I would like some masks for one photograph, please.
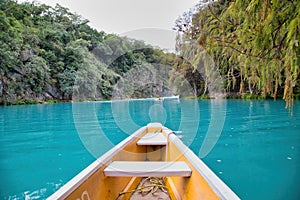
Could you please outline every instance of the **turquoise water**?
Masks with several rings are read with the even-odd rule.
[[[135,129],[152,121],[157,121],[174,130],[179,130],[178,134],[181,138],[199,157],[203,157],[204,162],[229,186],[243,199],[300,199],[300,102],[295,103],[293,116],[284,108],[285,104],[283,101],[251,101],[231,100],[215,101],[171,100],[160,102],[149,100],[134,101],[67,103],[44,105],[35,105],[0,107],[0,199],[44,199],[60,187],[106,151],[126,137]]]

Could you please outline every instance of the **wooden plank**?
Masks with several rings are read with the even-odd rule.
[[[104,174],[107,176],[115,176],[120,177],[118,176],[127,177],[146,177],[150,176],[157,177],[163,177],[176,176],[187,177],[191,176],[192,171],[188,165],[184,162],[149,162],[145,161],[145,162],[141,161],[137,162],[133,161],[114,161],[104,169]]]
[[[168,142],[166,137],[161,133],[155,133],[151,132],[153,133],[148,133],[141,138],[137,143],[137,145],[167,145]]]

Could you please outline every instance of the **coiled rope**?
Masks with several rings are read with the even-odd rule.
[[[163,192],[168,193],[167,188],[164,183],[163,178],[151,177],[147,177],[149,178],[144,179],[141,183],[136,189],[128,191],[126,191],[119,193],[119,196],[127,193],[131,193],[138,192],[142,193],[142,195],[145,195],[151,192],[152,196],[153,194],[154,196],[158,189],[161,189]],[[147,181],[151,182],[149,183],[151,184],[146,184]]]

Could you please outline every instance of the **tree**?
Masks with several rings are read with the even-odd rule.
[[[298,83],[299,71],[299,51],[300,5],[299,1],[265,1],[249,0],[245,1],[238,0],[234,1],[223,1],[213,2],[200,6],[197,11],[193,15],[193,20],[188,30],[185,30],[183,36],[180,37],[178,46],[180,50],[184,50],[181,45],[195,37],[193,34],[197,35],[197,43],[205,48],[203,49],[213,57],[226,81],[227,89],[228,92],[235,88],[236,84],[239,84],[239,92],[257,93],[263,97],[271,96],[275,98],[279,95],[283,96],[287,103],[287,107],[291,107],[293,102],[294,89]],[[203,50],[199,50],[199,56]]]

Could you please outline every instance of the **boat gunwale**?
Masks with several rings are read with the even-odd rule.
[[[222,199],[236,200],[240,199],[211,169],[198,157],[177,137],[173,131],[166,127],[162,126],[162,130],[166,135],[169,141],[173,143],[187,160],[200,174],[205,180],[216,194]],[[108,164],[114,156],[118,154],[124,148],[139,136],[143,134],[147,129],[149,125],[140,128],[121,142],[100,157],[83,170],[54,193],[46,199],[51,200],[64,199],[73,192],[84,182],[92,175],[103,166]]]
[[[177,147],[182,154],[190,163],[203,177],[216,194],[222,199],[239,200],[240,198],[214,173],[202,160],[193,153],[191,149],[190,149],[177,137],[173,131],[166,127],[163,127],[163,131],[168,131],[168,137],[173,144]]]
[[[132,134],[130,135],[121,142],[104,154],[97,159],[87,167],[84,169],[78,174],[70,180],[64,185],[50,196],[46,200],[51,200],[64,199],[74,191],[85,181],[93,174],[104,165],[106,164],[117,154],[125,147],[129,144],[140,135],[149,127],[145,126],[139,129]]]

